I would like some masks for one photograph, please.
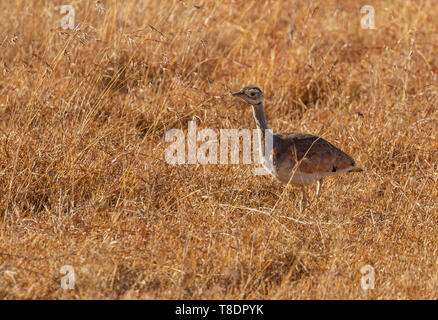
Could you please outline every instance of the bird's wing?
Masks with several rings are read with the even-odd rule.
[[[303,134],[294,133],[290,134],[281,134],[276,136],[279,138],[279,147],[276,151],[276,157],[279,162],[284,162],[289,163],[292,167],[299,163],[298,169],[304,173],[325,173],[341,171],[349,169],[355,166],[355,162],[350,156],[327,141],[319,137],[308,134]]]

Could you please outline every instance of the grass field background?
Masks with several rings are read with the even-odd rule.
[[[373,1],[161,1],[45,1],[1,0],[0,13],[0,298],[5,299],[317,299],[438,299],[437,233],[438,211],[438,23],[438,2],[425,0]],[[353,156],[365,172],[325,180],[319,201],[312,201],[305,212],[299,212],[300,189],[286,187],[269,176],[253,176],[254,165],[168,165],[164,159],[166,147],[165,132],[172,128],[187,130],[188,121],[195,120],[199,129],[255,128],[250,108],[228,95],[246,85],[258,85],[265,93],[267,121],[274,132],[300,132],[320,135]],[[62,30],[59,6],[69,4],[75,9],[75,30]],[[362,30],[360,8],[366,4],[374,6],[376,30]],[[375,289],[362,290],[360,269],[367,264],[375,270]],[[74,290],[61,289],[63,265],[72,265],[76,278]],[[314,188],[308,188],[310,199],[314,196]]]

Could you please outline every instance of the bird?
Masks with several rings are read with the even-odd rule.
[[[283,183],[289,183],[301,187],[302,193],[302,200],[301,204],[302,208],[307,204],[307,198],[305,190],[305,186],[317,183],[315,199],[318,199],[322,186],[323,178],[350,172],[360,172],[364,170],[356,166],[354,159],[349,155],[321,137],[310,134],[295,133],[275,134],[274,136],[268,128],[263,107],[264,101],[264,95],[261,89],[255,86],[247,86],[237,92],[231,93],[233,97],[238,97],[248,104],[252,106],[253,113],[257,128],[259,146],[264,146],[263,142],[271,135],[272,140],[272,152],[263,156],[262,147],[259,147],[262,165],[269,173]]]

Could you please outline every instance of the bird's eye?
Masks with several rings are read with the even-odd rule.
[[[251,96],[255,96],[255,93],[253,92],[250,93]]]

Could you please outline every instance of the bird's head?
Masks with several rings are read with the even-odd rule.
[[[241,90],[232,94],[232,96],[238,97],[240,98],[249,104],[254,105],[256,105],[262,102],[264,97],[262,92],[258,87],[252,86],[248,86],[246,87],[245,87]]]

